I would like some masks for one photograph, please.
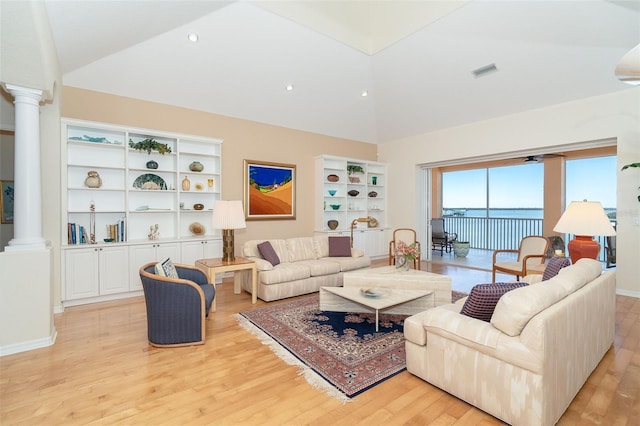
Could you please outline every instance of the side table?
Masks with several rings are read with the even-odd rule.
[[[257,269],[254,261],[240,257],[236,257],[234,261],[228,262],[223,262],[221,258],[200,259],[195,262],[195,266],[207,274],[210,283],[215,284],[215,273],[234,272],[234,294],[241,294],[242,280],[247,280],[250,274],[252,282],[252,304],[257,304]],[[216,298],[214,298],[212,309],[215,313],[216,307]]]

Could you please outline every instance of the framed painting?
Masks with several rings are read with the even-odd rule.
[[[244,160],[244,180],[243,178],[245,216],[245,220],[287,220],[296,218],[296,166],[287,164]]]
[[[5,224],[13,224],[14,208],[14,182],[12,181],[2,180],[4,181],[0,181],[0,204],[1,208],[0,217],[0,223]]]

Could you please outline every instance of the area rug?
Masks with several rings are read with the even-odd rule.
[[[321,389],[344,402],[406,369],[403,329],[404,315],[381,314],[379,332],[375,332],[375,315],[362,313],[324,312],[319,310],[319,299],[317,295],[242,312],[237,317],[240,325],[255,335],[288,364],[300,366],[300,372],[311,385]]]

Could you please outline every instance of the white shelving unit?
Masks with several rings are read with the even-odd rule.
[[[315,232],[336,235],[351,235],[351,224],[359,219],[368,219],[372,222],[360,221],[354,231],[354,246],[363,249],[366,254],[372,257],[382,257],[386,255],[388,242],[386,223],[385,185],[387,181],[386,164],[358,159],[323,155],[316,158]],[[337,226],[333,230],[329,225],[331,221],[337,221]]]
[[[62,192],[63,290],[63,301],[66,305],[90,302],[139,294],[141,289],[138,273],[141,259],[152,261],[168,255],[176,262],[183,262],[182,255],[184,245],[185,260],[190,264],[201,252],[203,257],[221,257],[221,233],[211,228],[211,213],[217,200],[221,199],[221,150],[222,140],[68,119],[62,119],[63,157]],[[150,138],[168,146],[171,151],[163,155],[155,151],[149,153],[131,148],[129,142],[135,143]],[[99,188],[90,188],[85,183],[88,172],[98,172],[102,182]],[[109,225],[119,225],[115,242],[104,241],[112,236]],[[126,273],[102,273],[108,252],[109,270],[118,269]],[[150,228],[158,224],[159,239],[149,240]],[[76,231],[75,244],[69,236],[69,224],[74,224]],[[202,171],[191,170],[190,165],[196,161],[202,165]],[[189,189],[182,190],[182,180],[189,179]],[[82,240],[78,231],[81,226],[85,230],[86,239]],[[91,231],[95,228],[95,244],[91,243]],[[90,271],[80,263],[91,261]],[[204,205],[200,211],[193,207],[198,204]],[[204,231],[194,233],[195,228]],[[92,229],[92,218],[96,223]]]

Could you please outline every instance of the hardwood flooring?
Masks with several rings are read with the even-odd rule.
[[[297,372],[297,367],[287,365],[236,323],[235,313],[252,308],[250,294],[234,295],[232,280],[226,280],[218,287],[218,309],[207,321],[207,340],[205,345],[181,348],[156,349],[147,344],[145,304],[142,297],[69,308],[54,318],[59,337],[53,346],[0,358],[0,425],[8,425],[145,424],[162,425],[445,425],[500,425],[500,421],[427,383],[405,371],[344,404],[311,387]],[[640,425],[640,299],[617,296],[616,341],[560,420],[559,425]],[[471,273],[463,268],[423,262],[423,269],[454,276]],[[257,306],[266,304],[259,300]]]

